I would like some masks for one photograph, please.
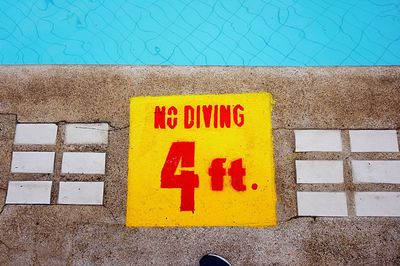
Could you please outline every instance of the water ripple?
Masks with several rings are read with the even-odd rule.
[[[245,65],[280,66],[289,65],[298,66],[319,65],[400,65],[400,5],[398,0],[261,0],[151,0],[82,1],[68,0],[49,0],[21,1],[1,0],[0,5],[0,64],[7,64],[150,64],[173,65]]]

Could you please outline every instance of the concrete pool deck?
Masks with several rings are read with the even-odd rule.
[[[74,265],[78,264],[159,265],[196,265],[200,257],[206,253],[216,253],[229,259],[233,265],[348,264],[394,265],[400,263],[400,217],[357,217],[355,192],[365,191],[386,192],[400,192],[400,183],[355,183],[351,165],[352,160],[400,160],[400,152],[353,152],[350,147],[350,129],[396,130],[397,148],[400,137],[400,67],[330,67],[326,68],[264,67],[157,67],[105,66],[0,66],[0,255],[0,264],[29,264]],[[252,92],[271,92],[276,102],[273,112],[273,118],[278,225],[274,228],[199,227],[195,228],[148,228],[134,229],[125,227],[125,217],[129,116],[129,97],[152,95],[209,94]],[[347,217],[326,217],[298,215],[296,192],[346,192],[347,201]],[[344,182],[335,184],[296,184],[295,160],[343,160]],[[58,184],[65,181],[104,182],[104,200],[101,206],[57,205]],[[50,205],[5,205],[8,181],[53,181]],[[317,129],[340,130],[343,150],[339,152],[296,152],[295,129]],[[62,152],[83,152],[106,153],[105,175],[61,175]],[[55,152],[54,172],[46,174],[31,174],[11,173],[13,151],[38,151]],[[16,123],[55,123],[58,127],[55,145],[13,145]],[[64,144],[65,127],[71,123],[108,123],[108,145]]]

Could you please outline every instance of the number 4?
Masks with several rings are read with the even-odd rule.
[[[181,202],[180,211],[190,211],[194,212],[194,189],[199,187],[199,179],[198,175],[193,172],[195,171],[181,170],[180,176],[175,174],[180,162],[181,162],[181,168],[195,167],[194,166],[195,146],[195,142],[174,142],[171,146],[165,162],[161,172],[161,188],[181,188]]]

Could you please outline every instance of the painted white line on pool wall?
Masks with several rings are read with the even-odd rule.
[[[350,130],[349,132],[350,138],[351,152],[399,152],[399,147],[397,138],[397,134],[396,130]]]
[[[385,216],[400,217],[400,192],[355,192],[355,207],[357,216]]]
[[[400,184],[400,161],[398,160],[379,161],[357,160],[351,161],[353,177],[353,181],[356,183],[385,183]]]
[[[296,160],[296,177],[297,183],[344,183],[343,172],[343,161],[339,160]]]
[[[60,182],[58,201],[58,204],[86,205],[102,205],[103,203],[104,186],[104,182]]]
[[[108,144],[108,133],[109,127],[107,123],[99,123],[85,124],[67,124],[65,127],[65,144]]]
[[[345,192],[297,192],[297,197],[298,215],[301,216],[348,216],[347,207],[347,200]]]
[[[57,124],[17,124],[15,134],[14,144],[19,145],[55,145],[56,141],[57,131]]]
[[[9,181],[8,188],[6,200],[6,204],[50,204],[50,200],[52,181]]]
[[[55,152],[13,152],[12,157],[11,169],[11,173],[53,173],[54,165],[54,160]]]
[[[318,152],[338,152],[342,151],[342,147],[341,130],[294,130],[295,134],[295,146],[296,144],[295,152],[311,152],[313,151]]]
[[[81,152],[65,152],[63,153],[61,174],[105,174],[105,165],[106,153]]]

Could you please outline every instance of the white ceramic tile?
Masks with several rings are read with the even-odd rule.
[[[87,124],[81,123],[83,124],[67,124],[65,128],[65,143],[68,144],[107,144],[108,140],[108,131],[109,127],[107,123],[97,123]]]
[[[62,160],[62,168],[61,173],[64,174],[105,174],[105,165],[106,153],[80,152],[64,152]]]
[[[297,183],[343,183],[343,161],[339,160],[296,160],[296,173]]]
[[[17,124],[16,129],[14,143],[18,145],[25,144],[30,145],[28,144],[51,145],[56,145],[57,128],[57,124]]]
[[[351,151],[354,152],[399,152],[399,147],[398,143],[396,130],[350,130],[349,133],[350,137]]]
[[[55,152],[13,152],[12,156],[11,171],[13,173],[53,173],[54,165],[54,160]]]
[[[295,138],[296,152],[338,152],[342,151],[342,145],[341,134],[340,130],[295,130]]]
[[[357,216],[387,216],[400,217],[400,192],[355,192],[355,207]]]
[[[298,215],[301,216],[348,216],[347,207],[347,201],[345,192],[297,192],[297,197]]]
[[[6,204],[50,204],[51,189],[52,183],[51,181],[9,181],[8,188],[6,200]]]
[[[104,186],[104,182],[60,182],[58,201],[58,204],[68,204],[89,205],[102,205],[103,203]]]
[[[359,160],[354,160],[351,162],[352,166],[352,171],[353,181],[356,183],[387,183],[400,184],[400,160],[377,161]]]

